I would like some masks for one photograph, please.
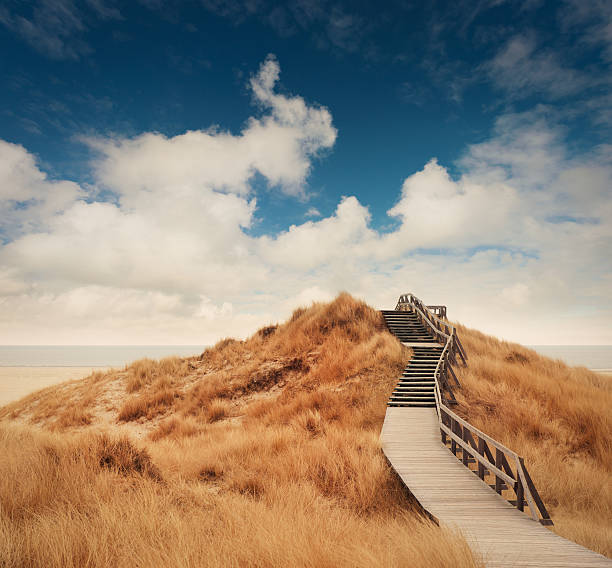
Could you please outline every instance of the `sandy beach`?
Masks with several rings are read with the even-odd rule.
[[[49,386],[66,381],[84,377],[97,370],[104,370],[109,367],[0,367],[0,406],[3,406],[13,401],[17,400],[30,393]]]

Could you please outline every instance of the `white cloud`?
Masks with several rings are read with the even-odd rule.
[[[251,236],[258,202],[249,182],[255,170],[286,194],[299,195],[314,157],[336,139],[328,110],[307,105],[301,98],[276,94],[278,63],[269,57],[251,82],[255,98],[267,114],[250,120],[239,135],[216,131],[192,132],[172,138],[150,133],[129,140],[94,140],[99,153],[93,168],[99,184],[114,192],[117,201],[101,202],[71,182],[49,180],[24,148],[0,142],[0,208],[3,213],[5,242],[0,249],[0,343],[211,343],[223,335],[245,336],[257,326],[284,319],[297,304],[330,298],[343,288],[381,307],[393,306],[398,295],[411,290],[428,302],[449,304],[450,316],[487,331],[529,343],[612,343],[608,319],[611,315],[609,250],[612,243],[612,208],[609,198],[612,167],[607,147],[587,157],[568,158],[561,130],[548,122],[545,111],[499,117],[491,139],[469,147],[458,165],[461,175],[454,177],[434,159],[405,179],[396,203],[388,212],[399,224],[387,234],[373,228],[368,207],[350,194],[342,199],[332,215],[293,225],[270,236]],[[286,153],[271,151],[291,140]]]
[[[36,167],[34,157],[21,146],[0,140],[0,232],[14,235],[39,229],[48,219],[85,194],[77,184],[67,181],[52,181]]]
[[[520,198],[516,189],[502,181],[491,181],[486,184],[479,183],[466,176],[457,181],[451,179],[446,169],[433,160],[420,171],[405,180],[399,202],[389,211],[390,215],[401,219],[401,228],[385,238],[388,250],[396,254],[416,248],[462,248],[480,245],[494,245],[502,242],[507,243],[511,233],[521,228],[509,226],[506,219],[513,218],[519,223]],[[505,235],[499,235],[500,227],[504,229]]]
[[[258,247],[261,256],[269,265],[299,270],[310,270],[334,262],[343,262],[346,258],[347,253],[375,238],[377,234],[369,227],[370,213],[354,196],[343,198],[338,206],[334,215],[319,221],[308,221],[299,226],[293,225],[286,231],[273,238],[265,236],[259,240]]]
[[[147,133],[132,139],[90,139],[86,141],[101,154],[93,166],[101,183],[116,192],[127,207],[134,205],[134,200],[148,199],[151,192],[167,193],[170,188],[176,188],[179,192],[188,187],[195,191],[210,190],[246,195],[250,192],[250,180],[258,171],[272,185],[279,186],[283,192],[292,195],[300,195],[313,158],[321,151],[334,145],[337,133],[328,110],[322,107],[307,105],[302,97],[277,94],[274,90],[280,71],[278,62],[270,55],[250,82],[255,101],[270,113],[260,118],[250,118],[241,134],[235,135],[212,128],[206,131],[193,131],[171,138],[159,134]]]
[[[310,206],[304,215],[306,217],[321,217],[321,214],[319,210],[315,207]]]

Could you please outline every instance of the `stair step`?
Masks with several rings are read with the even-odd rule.
[[[433,394],[429,395],[418,396],[399,396],[393,393],[388,400],[396,402],[399,401],[427,401],[425,402],[435,401],[435,398]]]
[[[425,402],[421,403],[417,402],[402,403],[398,402],[388,402],[387,405],[389,407],[403,407],[408,408],[412,407],[431,408],[435,408],[435,402],[431,403],[432,402]]]
[[[402,396],[392,395],[389,399],[390,402],[435,402],[435,396]]]
[[[391,400],[386,404],[389,406],[397,406],[418,407],[435,407],[435,401],[397,401]]]
[[[429,393],[418,393],[414,394],[410,393],[392,393],[389,399],[395,401],[400,400],[435,400],[435,396],[432,391]]]
[[[421,373],[407,374],[401,376],[403,377],[399,380],[430,380],[430,381],[435,379],[435,373],[433,372],[431,373]]]
[[[388,402],[387,405],[393,408],[436,408],[436,403],[434,402]]]
[[[427,339],[429,343],[433,341],[433,337],[426,333],[416,332],[412,333],[404,330],[400,331],[396,331],[390,330],[392,334],[400,338],[406,338]]]
[[[420,379],[424,380],[426,379],[433,380],[435,376],[435,373],[436,372],[432,371],[428,373],[424,372],[413,372],[403,373],[402,376],[406,379]]]

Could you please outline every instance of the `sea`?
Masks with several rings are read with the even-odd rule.
[[[131,362],[143,358],[158,359],[169,356],[186,356],[199,355],[207,347],[202,345],[128,345],[114,346],[110,345],[88,346],[24,346],[0,346],[0,367],[122,367]],[[595,370],[612,370],[612,345],[577,346],[573,345],[530,345],[526,346],[548,357],[559,359],[572,366],[583,366]]]
[[[83,346],[35,346],[22,345],[18,346],[0,346],[0,367],[122,367],[129,363],[142,358],[158,359],[170,356],[179,356],[183,357],[201,354],[206,347],[199,345],[127,345],[115,346],[111,345]]]
[[[88,375],[93,371],[111,368],[122,368],[133,361],[143,358],[158,359],[169,356],[189,356],[201,354],[207,346],[199,345],[151,345],[113,346],[0,346],[0,407],[37,390],[68,380],[77,379]],[[529,346],[545,356],[560,359],[570,365],[581,366],[602,372],[612,373],[612,345],[586,346],[533,345]]]
[[[103,371],[109,368],[122,368],[133,361],[144,358],[158,359],[170,356],[189,356],[201,354],[205,347],[201,345],[173,345],[169,346],[151,345],[113,346],[103,345],[101,346],[0,346],[0,407],[17,400],[37,390],[66,381],[81,378],[95,371]]]
[[[595,371],[603,371],[608,372],[612,371],[612,345],[532,345],[526,346],[533,349],[542,355],[555,359],[559,359],[571,366],[583,366]]]

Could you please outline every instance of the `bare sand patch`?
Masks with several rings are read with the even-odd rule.
[[[108,367],[0,367],[0,406],[6,405],[40,389],[69,380],[79,379],[88,375],[95,371],[104,371]]]

